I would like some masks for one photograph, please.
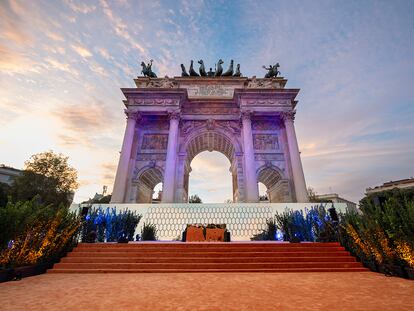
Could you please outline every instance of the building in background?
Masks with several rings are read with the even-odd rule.
[[[332,194],[327,194],[315,195],[315,197],[316,199],[321,201],[322,202],[341,203],[345,203],[347,207],[348,210],[356,210],[357,208],[357,204],[355,203],[340,197],[339,195],[335,193],[330,193]]]
[[[3,183],[8,185],[11,186],[16,177],[20,176],[22,172],[22,170],[17,169],[10,167],[7,166],[3,164],[0,164],[0,183]]]
[[[368,195],[379,192],[391,190],[395,188],[402,189],[414,189],[414,179],[412,176],[411,178],[398,180],[396,181],[392,181],[386,182],[379,186],[377,186],[373,188],[367,188],[366,190],[366,194]]]

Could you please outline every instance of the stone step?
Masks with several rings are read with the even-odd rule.
[[[337,247],[341,246],[339,242],[303,242],[299,243],[279,242],[271,241],[265,242],[261,241],[247,242],[158,242],[154,241],[150,242],[143,241],[143,242],[115,243],[116,242],[98,243],[79,243],[77,247],[78,249],[83,248],[96,248],[94,247],[110,248],[114,247],[125,248],[129,247],[136,248],[158,247],[167,248],[173,248],[180,247],[188,249],[189,248],[195,247],[210,248],[208,247],[217,248],[221,247],[228,249],[228,248],[247,247],[252,248],[259,247],[299,247]]]
[[[210,269],[259,269],[257,268],[266,269],[264,268],[273,269],[304,268],[355,268],[362,267],[361,263],[357,262],[298,262],[268,263],[264,262],[242,263],[205,263],[201,262],[183,263],[177,263],[173,262],[165,263],[65,263],[61,262],[54,265],[56,269],[133,269]]]
[[[240,252],[235,251],[233,252],[198,251],[186,252],[180,252],[176,251],[172,252],[162,251],[152,251],[144,252],[140,251],[128,252],[83,252],[76,251],[68,253],[67,257],[198,257],[196,258],[205,257],[240,257],[295,257],[345,257],[350,256],[349,252],[345,251],[319,252],[304,252],[300,251],[290,252],[277,251],[271,252],[250,251]]]
[[[253,252],[251,251],[260,252],[329,252],[342,251],[346,250],[342,247],[315,247],[311,248],[307,247],[293,247],[261,248],[252,248],[245,246],[246,247],[232,248],[227,249],[225,248],[215,248],[211,247],[203,249],[204,248],[164,248],[160,247],[144,248],[135,248],[131,247],[127,248],[121,248],[113,247],[115,248],[106,247],[84,248],[76,248],[73,252],[138,252],[155,252],[153,251],[162,252],[185,252],[204,251],[229,253],[232,252]]]
[[[356,268],[301,268],[279,269],[265,269],[261,268],[251,269],[56,269],[48,270],[48,273],[216,273],[218,272],[237,273],[296,273],[323,272],[368,272],[371,270],[361,267]]]
[[[312,271],[316,272],[339,271],[366,271],[358,261],[338,243],[291,243],[269,242],[211,243],[150,242],[121,244],[117,243],[95,243],[91,244],[81,243],[49,271],[53,273],[74,273],[149,272],[298,272]]]
[[[248,263],[246,262],[258,263],[297,262],[356,262],[356,258],[349,256],[327,257],[253,257],[255,256],[247,257],[227,257],[218,256],[214,257],[138,257],[66,257],[61,260],[62,263],[191,263],[195,262],[210,263]]]

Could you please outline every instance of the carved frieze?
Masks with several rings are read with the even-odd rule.
[[[135,81],[137,88],[177,88],[178,86],[174,79],[170,78],[166,76],[165,78],[147,79],[136,79]]]
[[[226,86],[215,84],[208,84],[204,85],[191,85],[187,86],[187,93],[189,98],[201,98],[210,97],[233,98],[234,90],[235,86]]]
[[[260,161],[283,161],[284,159],[284,158],[283,154],[255,154],[255,160]]]
[[[282,81],[279,79],[272,79],[256,78],[256,76],[253,76],[250,80],[247,85],[247,88],[269,88],[276,89],[283,88],[283,83],[282,85],[283,79]]]
[[[239,113],[239,109],[237,108],[214,107],[188,107],[183,110],[183,113],[190,114],[213,114],[218,115],[216,114],[224,115],[231,114],[235,114]]]
[[[276,100],[278,99],[247,99],[249,100],[244,100],[243,103],[245,105],[264,106],[271,106],[273,107],[278,106],[282,107],[285,106],[289,106],[290,104],[289,100],[282,99]]]
[[[134,105],[145,106],[178,106],[179,104],[179,99],[175,99],[157,98],[147,98],[143,99],[134,99],[133,103]]]
[[[166,154],[140,154],[142,153],[138,154],[136,160],[139,161],[165,161],[166,159]]]
[[[253,139],[254,149],[259,150],[274,150],[279,148],[278,138],[277,135],[269,134],[255,134],[254,136],[253,134]]]
[[[168,135],[156,134],[145,134],[143,138],[142,147],[143,150],[165,150],[167,147],[168,139]]]
[[[281,127],[274,121],[266,120],[256,120],[252,122],[252,129],[255,130],[261,131],[272,130],[277,130]]]

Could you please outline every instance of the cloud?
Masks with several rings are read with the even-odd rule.
[[[0,37],[7,40],[20,45],[26,45],[31,43],[31,38],[27,33],[22,30],[21,25],[23,21],[20,16],[24,10],[17,2],[13,1],[4,1],[0,6],[0,29],[1,27]]]
[[[85,58],[91,57],[93,54],[86,48],[82,46],[78,45],[71,45],[72,49],[81,56]]]
[[[0,44],[0,72],[11,74],[10,73],[40,72],[39,66],[32,60],[27,56],[21,53],[12,51]]]
[[[130,34],[127,26],[119,17],[115,16],[113,12],[110,8],[106,0],[100,0],[100,3],[104,13],[111,22],[112,22],[115,33],[120,37],[124,39],[135,48],[141,52],[143,54],[147,53],[143,46],[134,39]]]
[[[107,127],[107,121],[111,121],[113,118],[109,112],[108,113],[107,108],[102,102],[96,101],[98,102],[88,102],[80,104],[67,104],[54,111],[54,115],[57,116],[67,129],[74,132],[81,133],[89,134],[91,132],[98,131]]]
[[[117,164],[115,163],[110,162],[106,162],[101,164],[102,174],[102,183],[105,185],[110,185],[112,186],[114,181],[117,168]]]
[[[99,47],[98,52],[104,59],[109,60],[113,58],[105,48],[100,48]]]
[[[74,76],[79,76],[79,74],[77,70],[70,65],[71,64],[61,62],[53,58],[49,57],[48,56],[45,60],[46,64],[46,67],[51,68],[57,69],[68,73]]]
[[[65,2],[74,12],[78,13],[87,14],[92,12],[96,10],[96,6],[90,5],[92,6],[89,6],[86,4],[82,2],[80,3],[75,3],[75,1],[69,0],[65,0]]]
[[[108,77],[108,74],[103,67],[95,63],[91,63],[90,62],[89,67],[93,72],[105,77]]]
[[[75,135],[60,134],[58,137],[60,145],[67,147],[75,147],[80,145],[85,142],[77,136]]]
[[[48,31],[44,34],[46,34],[46,36],[55,41],[64,41],[64,38],[59,34],[54,32]]]

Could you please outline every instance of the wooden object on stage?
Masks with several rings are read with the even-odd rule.
[[[203,229],[203,227],[192,226],[188,226],[187,228],[186,237],[186,242],[204,242],[205,240]]]
[[[214,228],[216,229],[210,228],[206,228],[206,241],[209,242],[224,242],[224,239],[225,229],[219,228]]]

